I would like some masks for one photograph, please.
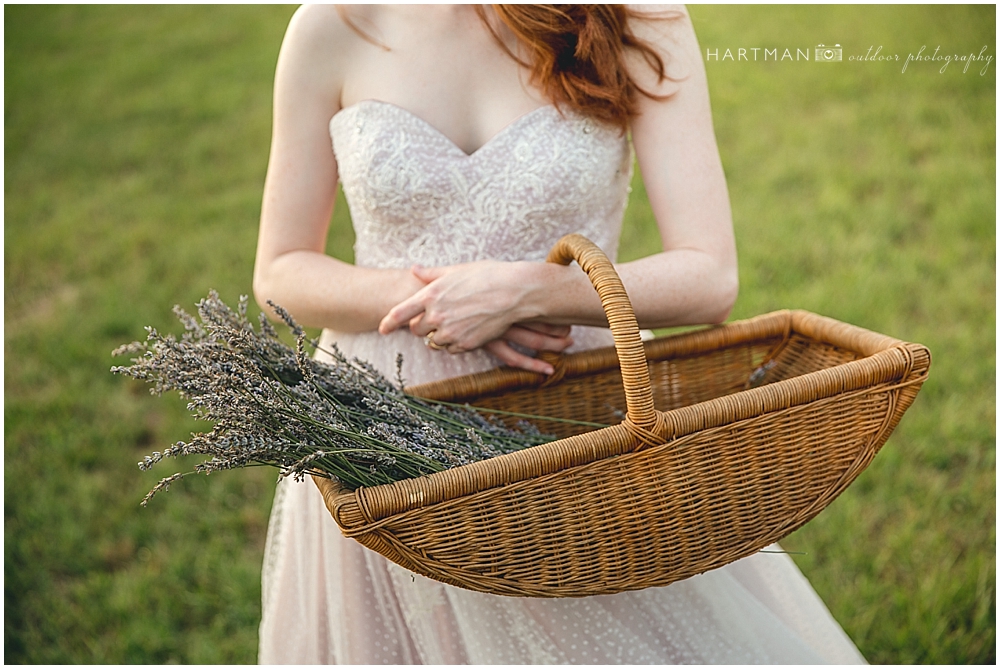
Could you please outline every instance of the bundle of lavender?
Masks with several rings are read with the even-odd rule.
[[[336,479],[350,490],[415,477],[503,454],[552,440],[526,422],[512,430],[468,408],[422,400],[403,393],[402,360],[397,358],[397,386],[364,361],[349,360],[334,347],[329,353],[333,362],[321,362],[306,354],[306,345],[318,348],[283,308],[270,303],[296,336],[295,350],[284,344],[264,314],[260,314],[258,332],[247,318],[247,298],[242,296],[235,312],[213,291],[197,305],[200,321],[177,306],[173,309],[187,331],[179,340],[147,326],[147,340],[118,347],[113,355],[138,354],[129,366],[113,367],[111,371],[148,382],[154,395],[177,389],[197,418],[215,422],[212,430],[145,457],[138,467],[145,471],[164,458],[195,454],[211,456],[192,470],[162,479],[141,503],[185,475],[267,464],[279,468],[281,477],[292,475],[299,481],[307,474]]]

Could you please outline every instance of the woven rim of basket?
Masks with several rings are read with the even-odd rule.
[[[866,389],[877,391],[888,385],[921,383],[931,362],[928,349],[805,311],[780,311],[742,321],[646,342],[643,347],[650,360],[682,357],[796,333],[867,357],[826,369],[665,412],[656,411],[658,432],[654,443],[661,444],[697,432],[844,393]],[[405,512],[644,448],[649,439],[627,422],[426,476],[349,492],[330,479],[315,479],[331,514],[346,535],[373,530],[380,521]],[[502,368],[407,389],[414,395],[449,400],[519,388],[538,387],[546,377],[521,370]],[[563,356],[563,379],[618,367],[615,349],[611,347]]]

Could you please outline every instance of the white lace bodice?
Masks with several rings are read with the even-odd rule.
[[[415,264],[439,266],[485,259],[542,261],[559,237],[574,232],[586,235],[614,259],[631,175],[631,153],[623,133],[549,104],[516,119],[470,156],[420,117],[392,104],[370,100],[357,103],[337,112],[329,124],[340,177],[353,219],[356,236],[355,261],[360,266],[405,268]]]

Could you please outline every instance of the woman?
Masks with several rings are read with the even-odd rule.
[[[728,197],[713,132],[704,69],[686,10],[671,9],[672,18],[612,6],[358,7],[345,11],[323,6],[298,10],[282,45],[275,81],[274,127],[254,281],[257,300],[279,302],[305,324],[324,327],[323,339],[391,374],[397,353],[402,351],[407,382],[421,383],[507,364],[545,373],[553,368],[532,353],[604,346],[611,342],[598,298],[580,269],[542,263],[551,244],[568,232],[584,233],[614,258],[632,168],[628,131],[661,234],[664,252],[618,267],[642,328],[723,321],[736,298],[737,268]],[[863,662],[789,558],[765,553],[665,588],[572,600],[512,599],[462,590],[416,576],[340,535],[313,485],[279,485],[267,539],[260,662],[431,663]],[[356,229],[356,266],[342,263],[323,254],[338,179],[344,186]]]

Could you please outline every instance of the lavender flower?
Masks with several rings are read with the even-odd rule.
[[[113,355],[135,355],[130,366],[112,367],[112,372],[149,382],[153,395],[175,390],[188,400],[188,409],[198,418],[215,423],[212,430],[145,457],[138,465],[144,472],[163,459],[193,454],[209,456],[192,471],[163,478],[142,501],[144,506],[153,495],[185,475],[259,465],[277,466],[282,475],[300,480],[307,474],[336,479],[350,490],[424,475],[552,440],[527,423],[511,429],[470,409],[419,399],[403,393],[402,360],[398,359],[395,386],[364,360],[349,360],[335,347],[329,352],[332,362],[319,361],[307,354],[306,346],[318,348],[287,311],[271,303],[272,308],[285,321],[297,341],[294,349],[284,344],[263,313],[256,330],[247,317],[247,297],[241,297],[235,312],[214,291],[198,303],[197,318],[175,306],[174,311],[186,331],[179,339],[147,327],[147,340],[118,347]]]

